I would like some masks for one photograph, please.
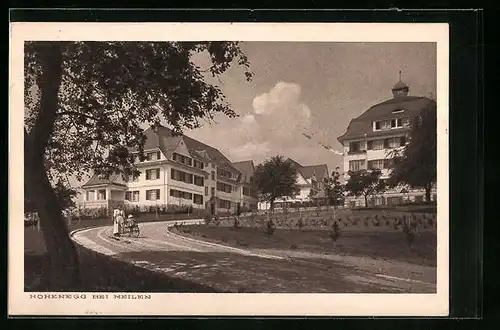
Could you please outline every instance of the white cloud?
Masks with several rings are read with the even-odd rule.
[[[260,143],[248,142],[243,145],[230,149],[230,151],[234,156],[235,159],[245,160],[248,159],[262,159],[265,155],[271,151],[268,141]]]
[[[292,156],[297,157],[302,152],[307,152],[310,144],[301,133],[310,131],[311,123],[311,109],[301,99],[301,85],[280,81],[267,92],[257,95],[253,100],[253,113],[241,114],[240,118],[222,119],[218,125],[195,130],[193,137],[226,151],[233,161],[252,159],[257,162],[279,153],[287,157]],[[298,146],[304,146],[304,142],[307,145],[300,150],[296,150]]]

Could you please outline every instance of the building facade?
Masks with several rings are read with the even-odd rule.
[[[325,196],[324,191],[324,180],[329,177],[328,168],[326,164],[312,165],[304,166],[292,159],[288,158],[287,160],[293,164],[297,172],[297,179],[296,184],[298,188],[298,193],[294,196],[284,197],[276,199],[275,202],[274,207],[278,209],[290,204],[312,202],[323,200]],[[267,210],[271,207],[269,202],[259,202],[258,206],[259,210]]]
[[[392,89],[393,98],[373,106],[358,117],[351,120],[345,133],[337,139],[343,145],[343,165],[345,182],[349,179],[349,171],[380,169],[382,173],[380,179],[388,180],[395,152],[402,150],[406,144],[412,127],[419,119],[419,115],[423,109],[430,107],[435,101],[429,98],[409,95],[409,86],[400,81]],[[425,201],[425,190],[411,189],[405,187],[392,188],[368,200],[373,205],[398,204],[408,202],[414,202]],[[347,197],[345,206],[364,206],[365,202],[364,198]],[[432,199],[436,199],[435,186],[432,193]]]
[[[233,163],[217,149],[184,135],[174,135],[170,129],[159,124],[145,131],[146,141],[144,147],[145,161],[140,161],[136,150],[129,151],[136,154],[136,165],[141,174],[135,178],[126,178],[121,175],[115,175],[107,179],[94,175],[81,187],[84,197],[79,206],[84,208],[113,207],[120,204],[139,207],[156,206],[165,207],[174,205],[183,206],[191,206],[198,209],[209,209],[213,212],[235,212],[238,208],[256,209],[257,205],[256,193],[251,184],[254,166],[252,161]]]

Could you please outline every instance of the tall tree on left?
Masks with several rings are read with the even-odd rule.
[[[240,66],[247,80],[252,79],[248,60],[237,42],[26,42],[25,47],[25,89],[24,151],[25,191],[38,213],[43,234],[51,264],[51,290],[77,290],[81,282],[77,252],[68,234],[68,229],[62,215],[61,206],[53,185],[63,177],[74,176],[80,179],[90,171],[107,177],[116,173],[134,176],[138,174],[130,148],[139,150],[140,158],[144,159],[143,147],[145,140],[141,125],[145,123],[154,124],[164,119],[176,133],[201,126],[202,120],[211,122],[219,115],[233,117],[237,116],[218,87],[208,82],[213,77],[221,75],[235,63]],[[204,53],[210,60],[209,68],[201,68],[191,60],[194,53]]]

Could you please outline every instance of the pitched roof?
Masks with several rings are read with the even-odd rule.
[[[205,144],[186,135],[175,135],[172,130],[159,124],[156,128],[149,127],[144,133],[146,138],[144,149],[159,149],[164,153],[167,158],[171,158],[180,141],[183,140],[192,157],[200,158],[206,160],[214,161],[219,167],[240,173],[233,165],[231,161],[217,149]]]
[[[297,168],[304,167],[301,164],[294,160],[290,158],[287,158],[287,161],[291,162],[293,166],[294,165]]]
[[[321,181],[326,177],[328,177],[328,168],[326,164],[317,164],[319,165],[314,165],[304,166],[298,169],[298,171],[305,177],[303,178],[309,179],[313,177],[313,175],[315,176],[317,181]]]
[[[242,175],[240,179],[241,182],[250,182],[250,178],[254,175],[255,169],[254,164],[252,160],[247,161],[233,162],[234,167],[236,167]]]
[[[125,186],[125,184],[121,175],[119,174],[115,174],[111,175],[108,179],[103,178],[99,175],[95,174],[93,174],[91,178],[84,184],[81,187],[83,188],[92,186],[103,185],[115,184],[116,185]]]
[[[338,137],[338,141],[342,143],[344,140],[349,139],[363,138],[365,133],[367,137],[373,137],[387,135],[387,131],[373,131],[372,121],[376,120],[393,119],[413,117],[417,116],[423,109],[428,107],[435,101],[426,97],[408,96],[402,96],[404,97],[393,98],[373,106],[356,118],[352,119],[348,126],[346,131],[342,136]],[[409,128],[402,128],[397,130],[399,132],[406,132],[410,130]],[[392,112],[396,110],[404,110],[403,112],[397,113]]]

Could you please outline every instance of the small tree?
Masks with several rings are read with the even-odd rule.
[[[380,180],[381,172],[378,168],[371,170],[349,171],[349,178],[345,186],[346,191],[352,196],[358,197],[363,196],[365,200],[365,207],[368,207],[368,197],[372,196],[384,190],[385,186],[384,182]]]
[[[336,246],[336,243],[340,235],[340,229],[339,222],[335,220],[332,226],[331,230],[329,234],[330,237]]]
[[[325,193],[329,205],[332,205],[335,209],[339,206],[343,205],[345,201],[345,191],[343,186],[340,181],[340,170],[338,166],[332,173],[331,177],[324,179]]]
[[[275,200],[280,197],[290,197],[296,195],[298,192],[298,187],[296,183],[297,179],[297,172],[295,167],[289,160],[285,160],[283,156],[277,155],[265,161],[257,166],[253,178],[255,184],[260,193],[261,199],[270,203],[270,210],[273,211]]]

